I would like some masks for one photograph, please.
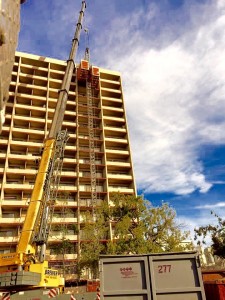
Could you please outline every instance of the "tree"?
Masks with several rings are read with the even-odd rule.
[[[116,252],[118,254],[131,253],[138,254],[145,253],[168,252],[188,250],[192,247],[191,243],[184,245],[183,241],[189,237],[189,232],[182,231],[182,226],[176,222],[176,211],[166,203],[158,207],[153,207],[148,201],[144,201],[142,197],[127,196],[118,194],[111,197],[114,204],[113,212],[122,217],[116,219],[115,230],[115,240],[114,240]]]
[[[54,238],[59,241],[55,244],[55,245],[51,247],[51,250],[54,254],[59,255],[62,257],[62,267],[61,267],[63,278],[66,274],[71,272],[74,273],[73,269],[77,269],[75,263],[72,263],[68,261],[67,256],[68,254],[72,254],[76,252],[75,249],[75,245],[68,237],[69,234],[76,234],[78,233],[78,229],[76,224],[68,224],[67,220],[65,219],[69,217],[69,216],[74,217],[74,214],[72,210],[68,208],[68,202],[64,199],[62,199],[62,204],[63,204],[59,212],[56,211],[53,217],[53,221],[56,220],[60,223],[57,224],[57,223],[51,226],[51,230],[50,232],[53,236],[55,232],[60,234]]]
[[[107,223],[102,212],[105,211],[103,207],[99,208],[96,208],[93,214],[88,211],[85,215],[85,226],[82,231],[82,240],[80,248],[81,253],[79,263],[79,269],[88,268],[91,272],[91,277],[95,279],[99,277],[98,270],[98,263],[100,254],[106,254],[106,247],[103,241],[107,239],[107,234],[108,230]]]
[[[199,246],[201,243],[201,241],[204,245],[206,242],[206,238],[209,237],[211,238],[211,242],[212,242],[211,246],[213,251],[213,254],[218,256],[219,257],[224,259],[225,257],[225,221],[214,212],[212,210],[211,213],[216,219],[217,223],[216,225],[212,225],[202,226],[198,228],[195,229],[195,240],[199,240],[198,241]]]
[[[183,244],[186,240],[190,238],[189,232],[182,230],[182,225],[177,223],[176,218],[176,211],[166,203],[163,203],[162,206],[154,207],[147,205],[143,219],[145,226],[145,238],[147,245],[147,251],[151,253],[164,252],[173,252],[180,251],[189,250],[193,249],[193,245],[190,243]]]
[[[95,210],[95,223],[91,214],[89,214],[84,225],[83,232],[86,237],[81,246],[81,263],[83,268],[85,266],[91,269],[93,274],[97,275],[99,255],[104,254],[140,254],[147,253],[181,251],[192,249],[192,244],[184,245],[183,241],[189,237],[189,232],[182,232],[181,225],[177,224],[176,219],[176,211],[166,203],[158,207],[153,207],[149,202],[144,200],[141,196],[127,195],[117,193],[113,193],[110,197],[111,205],[104,204]],[[113,238],[109,240],[109,229],[110,225],[112,229]]]
[[[144,232],[143,222],[140,220],[142,215],[145,210],[145,205],[143,200],[141,196],[126,195],[118,193],[113,193],[110,198],[112,205],[108,207],[107,216],[112,225],[113,239],[107,243],[108,253],[113,254],[143,253],[146,251],[143,232]]]

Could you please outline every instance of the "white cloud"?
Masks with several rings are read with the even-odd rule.
[[[225,202],[220,202],[212,204],[207,204],[194,207],[197,209],[212,209],[214,210],[218,208],[225,207]]]
[[[171,24],[171,32],[168,37],[160,31],[158,37],[152,35],[151,28],[143,34],[138,26],[148,13],[140,10],[133,16],[126,17],[121,20],[115,19],[112,26],[113,30],[109,40],[102,40],[102,44],[105,62],[107,66],[121,71],[124,84],[125,98],[135,166],[135,171],[138,187],[147,192],[173,192],[177,194],[188,194],[196,190],[205,193],[211,188],[212,183],[207,181],[199,152],[202,147],[207,144],[225,144],[225,123],[224,119],[225,103],[225,17],[223,10],[225,6],[224,1],[213,1],[205,5],[193,5],[189,8],[192,20],[184,26],[184,30],[177,36]],[[153,14],[157,14],[160,21],[160,12],[155,9]],[[166,32],[170,32],[169,23]],[[99,38],[101,43],[101,34]]]
[[[88,3],[84,27],[88,26],[90,30],[91,44],[91,54],[95,64],[121,71],[124,87],[125,101],[128,117],[136,179],[139,187],[147,192],[173,192],[177,194],[188,194],[196,190],[204,193],[208,191],[214,182],[207,182],[199,151],[207,144],[225,144],[225,123],[224,119],[225,103],[225,0],[209,0],[204,3],[197,3],[193,0],[187,0],[184,8],[173,12],[160,9],[160,1],[151,1],[147,9],[139,5],[136,11],[131,9],[128,13],[118,16],[115,6],[117,2],[107,1],[107,7],[102,7],[102,1],[96,0],[94,4]],[[80,7],[80,3],[74,4],[74,0],[68,0],[66,7],[62,0],[52,3],[51,11],[44,1],[34,2],[32,11],[28,11],[22,22],[26,24],[22,34],[20,50],[28,51],[43,55],[49,55],[66,59],[68,55],[68,50]],[[79,51],[82,57],[82,47]],[[42,20],[37,18],[38,13]]]

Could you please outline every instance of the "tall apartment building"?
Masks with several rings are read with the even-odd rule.
[[[0,253],[14,252],[30,198],[41,153],[43,142],[49,130],[66,66],[64,61],[17,52],[15,59],[9,93],[9,98],[6,108],[6,119],[0,137],[0,199],[1,203],[0,228]],[[127,194],[136,194],[132,164],[120,73],[100,68],[99,88],[92,90],[91,99],[92,104],[91,111],[92,117],[94,157],[95,161],[96,189],[97,205],[104,201],[110,202],[110,193],[117,191]],[[74,249],[66,255],[66,259],[72,262],[76,261],[76,250],[78,241],[82,239],[82,217],[85,211],[90,209],[92,192],[90,152],[90,131],[88,118],[90,118],[90,106],[87,102],[87,92],[84,81],[78,79],[76,67],[72,79],[62,129],[67,129],[69,136],[64,155],[64,161],[58,196],[54,213],[53,224],[68,224],[67,238],[74,244]],[[61,231],[52,232],[49,238],[50,260],[52,265],[56,264],[60,265],[62,257],[53,253],[54,245],[60,242]],[[77,232],[72,225],[78,225],[80,232]]]

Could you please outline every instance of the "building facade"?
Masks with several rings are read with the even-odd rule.
[[[18,37],[19,32],[20,28],[20,4],[26,2],[26,0],[2,0],[0,3],[0,133],[1,133],[3,122],[4,124],[5,106],[8,99],[8,92],[11,79],[11,74],[13,66],[16,47],[17,47]]]
[[[127,125],[120,73],[99,68],[99,83],[91,88],[91,95],[87,96],[87,88],[81,75],[77,76],[80,68],[75,68],[71,84],[62,128],[67,130],[69,137],[64,154],[64,161],[56,204],[54,212],[53,225],[67,225],[66,238],[70,240],[74,247],[65,257],[71,264],[77,260],[77,248],[82,238],[82,224],[85,211],[90,209],[93,193],[93,184],[95,185],[95,194],[97,205],[104,201],[110,202],[110,193],[117,191],[126,194],[136,194]],[[9,92],[9,99],[6,106],[5,122],[0,137],[0,200],[1,204],[0,217],[0,253],[15,252],[19,235],[26,213],[33,187],[44,140],[47,136],[54,112],[66,65],[63,61],[18,52],[16,55]],[[56,230],[53,229],[49,238],[49,259],[53,266],[61,263],[63,257],[54,253],[53,248],[59,243],[63,232],[55,226]],[[93,173],[93,166],[95,178],[93,183]],[[91,101],[91,107],[87,100]]]

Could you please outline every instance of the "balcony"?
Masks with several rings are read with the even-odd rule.
[[[66,185],[60,184],[59,187],[59,189],[57,190],[61,191],[72,192],[76,192],[77,191],[77,187],[75,186],[70,185]]]
[[[65,157],[63,161],[65,165],[67,163],[73,164],[76,164],[77,160],[74,158],[67,158]],[[65,166],[65,168],[66,168],[66,167]]]
[[[102,107],[103,111],[103,115],[108,116],[112,116],[117,115],[115,116],[123,117],[124,113],[124,109],[122,108],[114,107],[104,106]]]
[[[65,206],[70,209],[70,208],[74,208],[74,207],[76,208],[78,204],[76,203],[78,202],[73,200],[75,199],[69,200],[71,199],[66,199],[63,201],[58,201],[57,199],[55,206],[58,207],[65,207]]]
[[[13,200],[4,199],[1,204],[2,207],[13,208],[24,208],[28,206],[28,201],[26,200],[21,200],[17,199],[19,200],[11,199]]]
[[[133,177],[131,175],[123,174],[124,173],[118,174],[108,173],[108,178],[111,179],[128,180],[132,180]]]
[[[116,155],[114,154],[118,155],[116,154],[121,155],[129,156],[129,154],[130,154],[128,150],[124,150],[123,148],[119,149],[106,149],[106,154],[113,154]]]
[[[104,96],[107,97],[118,98],[120,97],[122,93],[121,90],[119,90],[107,88],[102,87],[101,89],[103,98]]]
[[[60,232],[54,233],[55,232],[51,232],[49,236],[49,237],[48,241],[51,242],[57,242],[62,241],[62,240],[64,236],[64,234]],[[77,241],[78,236],[73,234],[68,234],[67,236],[66,234],[66,239],[70,240],[71,241]],[[1,242],[1,238],[0,240]]]
[[[30,98],[31,98],[29,94],[27,94],[20,92],[21,93],[17,93],[17,103],[23,103],[23,101],[19,100],[22,98],[30,100]],[[38,95],[32,95],[32,101],[34,100],[43,101],[43,105],[47,104],[46,103],[46,97]]]
[[[13,218],[8,217],[10,218],[0,218],[0,222],[1,226],[4,225],[19,225],[23,223],[25,219],[25,217],[20,217],[16,218],[12,217]]]
[[[90,159],[79,159],[79,163],[82,164],[90,164]],[[95,164],[98,165],[98,164],[102,164],[102,160],[95,160]]]
[[[79,188],[80,191],[91,192],[91,186],[89,185],[80,185]],[[103,186],[96,186],[96,191],[99,192],[103,192],[104,190]]]
[[[104,127],[105,133],[108,133],[108,131],[112,133],[113,132],[126,133],[126,128],[125,127],[121,128],[116,127],[112,126],[107,126],[109,125],[105,126]]]
[[[34,141],[32,142],[22,141],[22,145],[26,147],[37,147],[41,148],[43,146],[43,142],[39,141],[35,142]],[[19,146],[21,145],[21,141],[17,141],[11,140],[10,145],[19,145]]]
[[[107,127],[108,125],[109,124],[113,124],[111,125],[114,126],[120,126],[118,123],[123,123],[121,124],[125,125],[125,118],[120,117],[106,116],[104,114],[103,118],[105,122],[103,123],[108,124],[106,125]],[[112,120],[113,122],[114,120],[114,124],[111,123],[113,123]],[[116,125],[115,122],[117,122],[117,123]]]
[[[52,219],[52,223],[56,225],[58,224],[62,224],[66,223],[65,224],[69,223],[70,224],[77,223],[77,218],[75,217],[58,217],[54,216]]]
[[[92,199],[80,199],[80,207],[92,207]],[[101,206],[103,204],[104,200],[100,199],[97,199],[96,201],[96,205],[99,206]]]
[[[4,184],[4,189],[7,190],[25,190],[32,191],[33,189],[33,184],[29,184],[17,183],[8,183]]]
[[[110,166],[115,166],[126,167],[130,167],[131,169],[131,163],[129,162],[115,161],[107,161],[107,165]]]
[[[36,125],[37,130],[45,130],[41,128],[40,124],[41,124],[45,123],[45,119],[41,118],[38,118],[30,116],[21,116],[15,115],[13,119],[14,121],[14,128],[21,128],[21,127],[16,125],[15,122],[16,121],[18,121],[20,123],[23,121],[30,122],[31,122],[31,123]],[[25,128],[28,129],[28,127],[23,127],[25,130]]]
[[[111,137],[106,137],[105,140],[107,142],[120,143],[124,144],[128,144],[128,140],[126,139]]]
[[[120,87],[121,85],[119,81],[105,79],[101,79],[101,88],[106,88],[120,90]]]
[[[0,234],[0,245],[1,243],[4,244],[8,243],[12,244],[16,244],[17,243],[19,239],[18,236],[1,236]]]
[[[34,169],[30,169],[26,168],[28,169],[23,168],[19,169],[15,168],[7,168],[6,171],[7,169],[7,174],[15,174],[30,175],[35,175],[37,173],[36,168]]]
[[[66,254],[65,253],[64,258],[62,254],[56,255],[58,254],[52,254],[48,255],[48,260],[54,261],[54,260],[58,261],[63,260],[73,260],[77,259],[77,254]]]
[[[17,103],[16,103],[15,107],[17,112],[17,110],[22,112],[25,113],[26,111],[29,117],[29,113],[33,111],[39,112],[44,114],[46,111],[46,109],[45,104],[41,104],[41,106],[29,105],[30,106],[26,105],[25,105]],[[19,115],[17,113],[15,114]]]
[[[65,170],[67,171],[62,171],[61,173],[61,177],[70,177],[74,178],[77,177],[77,172],[73,171],[69,171]]]
[[[123,187],[117,186],[117,187],[115,186],[111,187],[113,186],[109,186],[108,189],[109,192],[114,192],[127,193],[132,194],[134,193],[134,189],[133,188]]]

